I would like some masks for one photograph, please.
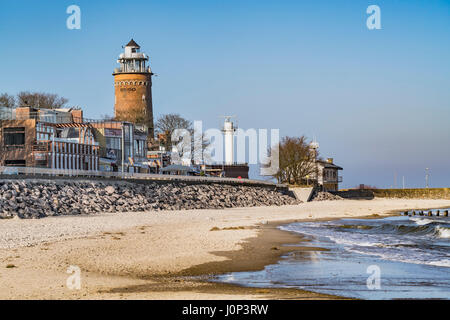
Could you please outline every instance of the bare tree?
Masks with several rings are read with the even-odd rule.
[[[169,151],[172,145],[172,141],[171,139],[173,132],[177,129],[185,129],[192,133],[193,131],[192,122],[182,117],[178,114],[167,114],[159,117],[155,125],[155,129],[157,134],[163,135],[164,139],[163,144]]]
[[[302,136],[300,137],[286,137],[282,138],[278,146],[279,164],[279,170],[273,176],[281,183],[286,183],[300,185],[305,184],[305,183],[309,176],[313,176],[317,175],[315,162],[318,154],[311,149],[306,137]]]
[[[41,92],[37,92],[21,91],[17,96],[18,106],[29,106],[50,109],[61,108],[66,106],[68,99],[61,97],[56,94],[45,93]]]
[[[101,120],[108,121],[113,121],[115,120],[114,116],[112,116],[108,114],[103,114],[100,116]]]
[[[190,154],[191,163],[196,163],[204,161],[203,157],[205,149],[210,145],[210,141],[206,137],[204,133],[195,132],[191,121],[184,118],[177,114],[169,114],[165,115],[162,115],[157,121],[155,125],[156,132],[160,138],[160,142],[167,150],[171,151],[173,145],[177,146],[178,157],[180,158],[184,155]],[[189,136],[189,140],[182,137],[181,136],[179,141],[172,141],[172,136],[176,129],[186,130],[186,132]]]
[[[146,113],[145,110],[143,110],[141,106],[137,105],[133,106],[129,106],[126,110],[118,110],[115,115],[114,119],[117,121],[129,121],[135,123],[135,124],[146,125],[150,128],[151,122]]]
[[[16,100],[15,97],[6,93],[4,93],[0,95],[0,107],[13,108],[14,108],[16,104]]]

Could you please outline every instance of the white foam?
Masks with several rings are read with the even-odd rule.
[[[450,267],[450,260],[441,256],[437,256],[433,250],[429,252],[409,246],[416,244],[416,241],[411,241],[411,239],[417,240],[417,236],[377,234],[365,234],[349,232],[345,232],[341,230],[330,229],[318,222],[314,228],[311,224],[291,225],[287,226],[282,229],[316,237],[324,237],[343,247],[346,251],[367,255],[376,256],[382,259],[386,260],[443,267]],[[450,238],[450,229],[442,226],[437,226],[435,236],[446,239]],[[416,224],[420,226],[435,222],[442,223],[449,223],[446,221],[438,221],[427,218],[409,218]]]
[[[445,267],[450,267],[450,259],[444,259],[446,260],[434,261],[427,263],[430,265]]]
[[[382,245],[383,245],[383,243],[377,242],[364,241],[348,238],[347,239],[336,237],[331,236],[327,236],[328,238],[338,244],[346,245],[351,246],[371,247],[378,247]]]
[[[436,229],[438,233],[438,237],[440,238],[444,238],[446,239],[450,238],[450,229],[448,228],[446,228],[438,226]]]
[[[377,251],[367,251],[362,248],[349,248],[348,251],[365,255],[369,255],[376,256],[380,258],[385,260],[424,265],[428,265],[442,267],[450,267],[450,259],[434,260],[435,256],[431,255],[427,256],[426,252],[417,252],[411,251],[405,252],[401,252],[383,251],[385,252]]]
[[[420,226],[429,224],[435,222],[434,220],[423,218],[412,218],[410,219],[416,223],[416,224]]]

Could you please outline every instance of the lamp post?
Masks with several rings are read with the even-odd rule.
[[[319,146],[319,144],[316,140],[315,137],[314,139],[310,144],[310,149],[312,150],[313,154],[313,160],[315,168],[315,177],[316,181],[313,183],[315,183],[315,187],[318,187],[319,185],[319,171],[317,159],[317,154]]]
[[[124,170],[124,164],[125,154],[124,156],[125,148],[125,136],[124,125],[123,121],[121,125],[122,129],[122,151],[121,162],[122,176],[123,178]]]

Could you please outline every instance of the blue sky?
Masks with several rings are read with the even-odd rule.
[[[321,156],[334,158],[336,163],[344,167],[344,187],[352,187],[362,183],[383,187],[392,187],[396,173],[398,187],[405,175],[406,187],[423,187],[425,182],[425,167],[431,168],[431,186],[450,186],[450,1],[260,1],[39,1],[19,1],[2,1],[0,13],[1,51],[0,92],[16,93],[23,90],[54,92],[67,97],[72,105],[82,106],[87,117],[97,118],[104,114],[112,114],[114,101],[112,73],[122,46],[133,37],[150,56],[152,69],[158,75],[153,79],[154,114],[179,113],[192,120],[203,120],[205,128],[220,126],[224,114],[236,115],[241,128],[279,128],[282,135],[316,137],[320,144]],[[67,30],[66,25],[66,7],[76,3],[81,9],[81,30]],[[366,26],[366,8],[373,3],[381,8],[381,30],[368,30]]]

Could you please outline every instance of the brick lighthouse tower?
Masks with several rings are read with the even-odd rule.
[[[126,121],[148,126],[149,143],[154,137],[153,111],[152,102],[152,73],[151,68],[145,64],[149,61],[149,57],[144,53],[140,53],[140,46],[132,39],[125,47],[125,51],[119,55],[119,59],[117,61],[121,66],[115,69],[113,74],[114,78],[115,94],[115,119],[121,121]]]

